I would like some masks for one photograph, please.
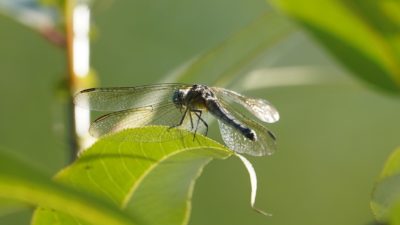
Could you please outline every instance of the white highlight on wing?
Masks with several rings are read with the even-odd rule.
[[[127,113],[120,117],[116,117],[115,120],[111,118],[111,119],[106,120],[102,123],[97,123],[92,124],[90,131],[91,135],[96,136],[94,137],[99,137],[107,133],[114,133],[121,130],[129,128],[133,128],[145,126],[151,124],[150,122],[153,118],[155,114],[150,112],[152,111],[152,107],[144,107],[139,110],[133,113]]]
[[[258,212],[266,216],[272,216],[272,214],[268,213],[265,212],[255,207],[256,196],[257,192],[257,178],[256,173],[253,166],[252,165],[245,157],[239,154],[235,153],[235,154],[242,162],[246,168],[249,174],[251,187],[251,193],[250,204],[253,209]]]
[[[263,99],[257,99],[244,96],[238,93],[224,88],[212,87],[212,89],[216,90],[215,94],[216,93],[219,99],[227,101],[233,101],[240,104],[259,119],[263,121],[268,123],[272,123],[277,122],[280,118],[279,114],[276,108],[272,106],[272,104],[267,101]]]
[[[248,98],[243,101],[247,107],[246,108],[253,113],[256,117],[265,122],[272,123],[277,122],[280,118],[278,111],[267,101],[263,99],[256,99]]]

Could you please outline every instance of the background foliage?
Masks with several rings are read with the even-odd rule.
[[[400,123],[398,117],[400,106],[398,97],[399,75],[399,47],[400,7],[398,1],[328,1],[318,5],[310,1],[219,0],[187,1],[98,1],[93,8],[95,23],[93,30],[92,65],[101,80],[101,86],[129,86],[175,80],[225,86],[252,96],[266,98],[278,108],[281,114],[281,122],[270,126],[278,136],[278,152],[269,158],[252,158],[259,180],[258,205],[275,215],[267,219],[248,208],[249,185],[246,172],[235,158],[215,161],[206,167],[194,190],[191,224],[367,224],[374,218],[369,206],[374,185],[388,156],[399,144]],[[61,89],[66,68],[64,50],[52,44],[42,36],[18,22],[10,14],[0,17],[0,147],[2,154],[16,156],[41,171],[49,178],[68,164],[68,143],[65,137],[65,111]],[[0,203],[0,224],[29,224],[33,208],[3,199]],[[215,123],[209,137],[219,140]],[[20,168],[23,173],[24,167],[4,167],[3,173]]]

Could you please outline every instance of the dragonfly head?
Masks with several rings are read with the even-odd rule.
[[[184,100],[187,93],[187,90],[185,89],[179,89],[175,91],[172,97],[172,100],[176,107],[181,108],[184,106]]]

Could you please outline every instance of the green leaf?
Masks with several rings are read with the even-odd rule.
[[[331,53],[357,76],[375,86],[393,92],[398,93],[400,89],[400,21],[399,17],[400,13],[400,2],[393,0],[384,0],[380,1],[370,0],[353,0],[349,1],[341,0],[328,0],[318,3],[311,0],[270,0],[273,4],[293,18],[313,35]]]
[[[380,176],[381,179],[399,174],[400,174],[400,148],[398,148],[391,154],[385,164]]]
[[[375,187],[372,196],[371,203],[371,208],[375,216],[378,220],[383,221],[390,220],[392,217],[400,214],[400,155],[400,147],[390,155],[390,156],[386,162],[383,170]]]
[[[68,212],[72,214],[77,218],[96,224],[108,224],[131,225],[135,224],[133,219],[120,211],[117,207],[111,205],[100,199],[91,197],[83,194],[63,185],[54,182],[40,172],[36,169],[4,153],[0,150],[0,198],[4,198],[22,201],[34,205],[38,205],[62,212]]]
[[[187,224],[190,213],[190,201],[195,180],[201,172],[203,167],[213,158],[225,158],[231,155],[231,151],[220,144],[199,134],[194,138],[193,133],[177,129],[169,129],[165,127],[153,126],[126,130],[116,134],[104,137],[97,142],[90,148],[83,152],[76,162],[62,171],[56,176],[56,180],[73,187],[103,198],[112,204],[124,209],[142,224],[161,224],[165,225]],[[64,224],[76,224],[76,219],[56,211],[39,209],[35,213],[33,224],[46,224],[55,219],[62,220]]]

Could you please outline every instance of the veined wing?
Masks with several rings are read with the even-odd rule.
[[[171,102],[160,105],[141,107],[110,113],[100,117],[91,124],[89,132],[92,136],[97,137],[123,130],[129,128],[135,128],[150,125],[162,125],[171,127],[179,124],[185,112],[180,110]],[[196,127],[198,122],[193,114],[191,123],[189,113],[184,118],[182,125],[178,127],[190,130],[194,130]],[[200,123],[197,132],[202,132],[204,129],[203,124]]]
[[[75,104],[82,107],[97,111],[119,111],[133,108],[137,108],[169,102],[172,102],[172,95],[177,89],[189,87],[192,85],[182,84],[178,84],[164,84],[148,85],[133,87],[98,88],[93,88],[84,90],[75,95],[74,100]]]
[[[239,121],[251,129],[255,131],[256,135],[256,140],[254,141],[250,140],[237,130],[219,120],[218,121],[220,128],[222,138],[227,146],[236,152],[241,153],[245,153],[254,156],[259,156],[270,155],[274,153],[276,149],[275,141],[275,137],[272,132],[258,122],[254,120],[249,119],[237,112],[223,100],[220,99],[220,104]]]
[[[219,100],[227,102],[235,102],[240,104],[259,119],[262,121],[269,123],[273,123],[279,121],[279,113],[272,104],[267,101],[263,99],[257,99],[244,96],[236,92],[222,88],[216,87],[210,87]]]

